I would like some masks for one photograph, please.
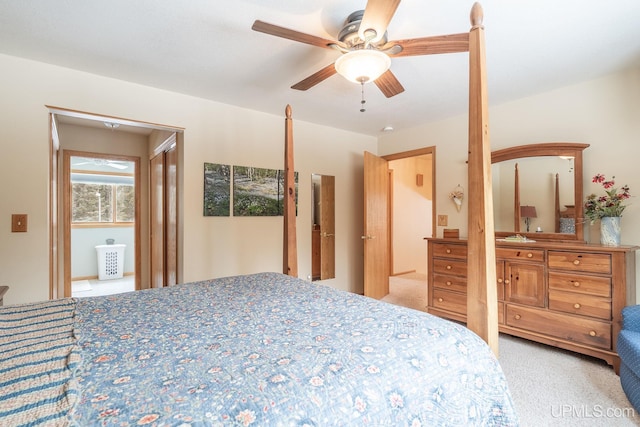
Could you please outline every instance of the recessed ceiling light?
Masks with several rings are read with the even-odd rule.
[[[381,130],[384,132],[391,132],[395,129],[391,126],[386,126]]]

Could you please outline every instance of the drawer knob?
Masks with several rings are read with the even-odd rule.
[[[446,268],[447,270],[451,270],[452,268],[452,266],[451,265],[447,265]]]
[[[451,249],[448,249],[447,247],[446,252],[448,254],[452,253],[451,252]]]
[[[502,278],[498,278],[497,281],[499,283],[503,283],[503,279]]]
[[[591,330],[589,333],[590,336],[595,337],[597,335],[596,332],[597,331]]]
[[[505,279],[504,282],[506,285],[510,284],[510,280],[509,279]]]
[[[521,315],[517,314],[513,317],[517,320],[520,320],[521,319]]]
[[[532,253],[528,253],[527,256],[527,258],[532,258],[533,256],[533,254]]]
[[[451,286],[452,284],[452,282],[450,281],[446,281],[446,286]]]
[[[573,282],[574,287],[578,287],[580,286],[580,282],[576,281]]]
[[[578,309],[582,306],[578,303],[576,303],[573,305],[574,309]]]
[[[439,297],[441,298],[438,298],[438,302],[440,302],[440,303],[444,301],[443,298]]]
[[[577,266],[578,265],[580,264],[580,260],[577,260],[577,259],[573,261],[573,264]]]

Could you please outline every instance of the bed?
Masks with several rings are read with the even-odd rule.
[[[484,341],[463,326],[428,314],[298,279],[279,273],[258,273],[109,296],[73,299],[0,307],[1,334],[0,339],[0,424],[18,426],[37,420],[53,425],[254,425],[258,426],[403,425],[422,426],[447,425],[517,426],[517,418],[505,378],[497,360]]]

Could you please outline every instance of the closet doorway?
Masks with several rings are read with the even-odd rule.
[[[138,161],[136,171],[139,188],[135,193],[137,207],[136,211],[134,243],[126,248],[134,258],[126,273],[134,273],[135,289],[144,289],[156,286],[167,286],[177,283],[182,278],[180,252],[181,223],[179,213],[180,209],[182,149],[184,129],[88,113],[48,106],[50,114],[50,212],[50,298],[71,297],[72,260],[70,231],[71,215],[69,200],[70,189],[65,187],[65,167],[72,162],[70,155],[67,163],[65,152],[85,152],[87,158],[96,158],[95,162],[114,165],[121,161]],[[151,171],[153,167],[157,171],[160,163],[162,180],[152,182]],[[155,201],[151,204],[152,188]],[[152,275],[157,280],[152,283]],[[163,233],[158,232],[160,226]]]
[[[380,157],[365,151],[364,182],[364,233],[362,237],[364,244],[364,294],[380,300],[390,293],[390,276],[403,274],[424,276],[424,290],[426,299],[426,243],[423,238],[433,236],[435,227],[435,146]],[[405,246],[412,248],[406,251]]]

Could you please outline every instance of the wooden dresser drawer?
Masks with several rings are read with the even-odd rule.
[[[549,308],[552,310],[581,315],[599,318],[607,321],[611,320],[611,303],[610,299],[597,296],[586,295],[581,293],[560,291],[556,290],[550,290],[549,295]]]
[[[608,298],[611,297],[611,277],[606,277],[592,276],[557,272],[553,271],[549,271],[548,276],[549,284],[549,288],[577,292]]]
[[[437,308],[454,312],[461,314],[466,315],[466,305],[467,299],[466,294],[451,292],[439,289],[433,289],[431,306]]]
[[[433,273],[437,274],[454,275],[467,278],[467,265],[466,261],[462,261],[449,259],[439,259],[433,258],[433,264],[432,269]]]
[[[507,304],[506,308],[505,319],[507,325],[513,327],[544,334],[569,341],[605,349],[611,349],[611,327],[609,323],[577,316],[573,316],[557,313],[542,309],[529,308]]]
[[[527,260],[540,262],[544,262],[544,251],[536,249],[510,248],[496,248],[496,259],[513,260]]]
[[[433,245],[433,256],[436,257],[454,258],[467,259],[467,245],[444,243],[437,243]]]
[[[611,257],[609,254],[593,253],[567,252],[559,251],[549,251],[549,258],[548,265],[550,269],[560,269],[574,271],[607,274],[611,273]]]
[[[453,290],[459,292],[466,293],[467,282],[465,277],[451,276],[452,275],[433,274],[433,284],[434,288],[439,288],[449,290]]]

